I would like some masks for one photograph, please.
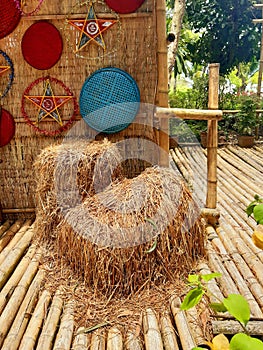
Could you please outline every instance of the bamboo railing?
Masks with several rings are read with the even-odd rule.
[[[206,207],[210,209],[215,209],[217,204],[217,158],[218,136],[217,138],[218,130],[218,121],[222,119],[223,114],[222,110],[218,110],[219,75],[219,64],[209,64],[209,84],[208,107],[209,108],[206,110],[171,108],[165,108],[157,107],[156,111],[156,115],[160,122],[161,129],[164,123],[161,121],[165,120],[167,121],[171,118],[176,118],[196,120],[207,120],[208,127],[207,128],[208,133],[207,156],[207,186]],[[169,149],[168,145],[169,133],[163,131],[160,135],[160,139],[159,146],[166,152],[161,152],[160,157],[160,166],[169,166]],[[162,138],[166,140],[161,140]]]

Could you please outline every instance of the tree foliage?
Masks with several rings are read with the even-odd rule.
[[[186,3],[186,9],[185,20],[194,32],[199,33],[200,37],[198,41],[189,43],[188,48],[191,54],[191,59],[194,64],[201,64],[205,65],[212,62],[220,63],[220,68],[221,74],[225,74],[241,62],[248,62],[256,58],[258,61],[260,50],[260,26],[253,24],[252,19],[261,17],[261,11],[256,10],[253,6],[253,0],[188,0]]]

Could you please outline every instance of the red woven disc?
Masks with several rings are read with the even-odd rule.
[[[17,8],[14,0],[1,0],[0,3],[0,39],[1,39],[5,37],[11,33],[17,26],[19,22],[21,17],[21,13],[18,8]]]
[[[15,123],[13,117],[9,112],[2,108],[0,111],[0,147],[7,145],[11,140],[13,137],[15,133]]]
[[[60,33],[54,25],[46,21],[38,21],[30,26],[25,33],[22,39],[21,47],[24,58],[29,64],[35,68],[40,70],[44,70],[49,69],[57,63],[61,56],[63,48],[63,42]]]
[[[105,1],[109,7],[115,11],[115,12],[124,14],[126,13],[130,13],[134,12],[142,5],[145,0],[105,0]]]

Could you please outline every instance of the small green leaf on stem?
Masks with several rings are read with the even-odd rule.
[[[200,286],[189,291],[185,297],[180,307],[182,311],[183,310],[187,310],[193,307],[198,304],[205,292]]]

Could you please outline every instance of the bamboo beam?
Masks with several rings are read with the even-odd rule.
[[[35,309],[33,313],[27,328],[24,334],[20,345],[19,350],[34,350],[38,337],[40,330],[45,319],[49,303],[50,303],[51,297],[50,293],[48,291],[44,290],[40,297]]]
[[[157,39],[157,69],[158,73],[157,80],[157,89],[156,104],[161,107],[168,107],[168,61],[167,54],[166,31],[166,4],[165,0],[161,0],[157,2],[156,9],[156,17]],[[159,145],[161,150],[159,155],[160,159],[160,166],[169,167],[169,120],[162,119],[160,122],[159,141]]]
[[[60,325],[53,349],[54,350],[70,350],[71,348],[71,344],[73,336],[74,324],[74,309],[73,302],[69,301],[65,306]]]
[[[10,349],[14,350],[18,349],[21,340],[23,336],[25,330],[29,321],[29,316],[32,312],[35,306],[37,297],[45,274],[43,270],[39,270],[36,275],[29,288],[23,300],[6,338],[5,339],[2,349]]]
[[[213,334],[219,334],[221,333],[231,335],[244,332],[242,328],[238,322],[234,320],[226,320],[222,321],[216,320],[212,320],[212,326]],[[251,336],[263,336],[263,318],[262,321],[249,321],[247,324],[246,328],[248,332]]]
[[[156,114],[158,118],[163,119],[178,118],[188,120],[221,120],[223,115],[223,111],[216,109],[212,110],[206,109],[208,110],[200,109],[196,109],[174,108],[165,108],[157,107],[156,110]]]
[[[153,349],[158,350],[162,350],[164,349],[161,335],[159,328],[158,321],[155,313],[151,308],[150,310],[149,308],[144,311],[143,316],[143,326],[145,345],[146,350],[150,350]]]
[[[58,289],[53,298],[51,306],[48,315],[46,319],[41,333],[38,342],[36,350],[51,350],[53,345],[53,341],[55,337],[60,318],[60,316],[62,312],[63,305],[63,301],[60,296],[60,292]]]
[[[207,128],[208,133],[207,140],[208,141],[207,146],[207,188],[206,207],[211,209],[215,209],[217,204],[217,158],[218,136],[218,120],[209,120]],[[215,63],[209,65],[209,81],[208,104],[208,108],[214,110],[218,109],[218,92],[219,82],[219,64]]]
[[[14,214],[19,213],[17,214],[24,213],[33,213],[35,212],[35,208],[10,208],[8,209],[4,209],[2,210],[3,214]]]

